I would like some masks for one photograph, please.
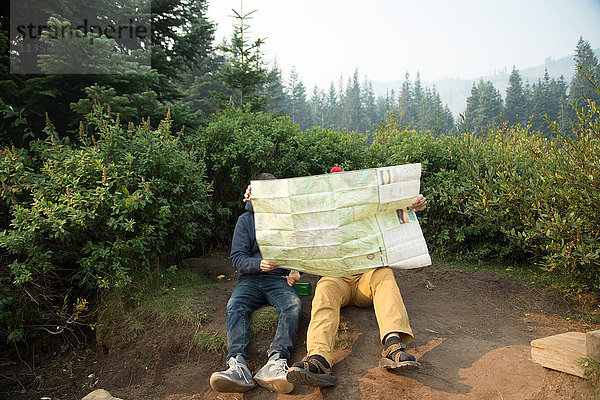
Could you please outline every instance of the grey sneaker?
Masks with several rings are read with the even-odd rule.
[[[256,386],[245,360],[240,356],[235,357],[231,357],[228,361],[229,368],[225,371],[213,373],[210,378],[210,385],[216,392],[236,393],[240,393],[248,391]]]
[[[289,393],[294,389],[294,385],[286,380],[286,376],[288,368],[286,359],[280,358],[280,353],[276,353],[270,357],[268,361],[257,373],[254,377],[254,379],[259,385],[268,389],[276,391],[278,393]]]

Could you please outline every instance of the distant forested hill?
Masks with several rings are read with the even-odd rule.
[[[505,96],[509,78],[512,71],[512,68],[494,72],[492,75],[463,79],[447,78],[434,81],[422,81],[424,87],[435,87],[440,95],[442,102],[448,105],[452,113],[456,117],[466,109],[466,99],[471,93],[471,88],[480,78],[486,81],[491,81],[495,88],[499,90],[503,97]],[[559,59],[546,58],[543,64],[537,66],[525,68],[516,66],[524,83],[534,84],[543,77],[547,67],[550,78],[558,78],[562,75],[567,83],[570,83],[575,70],[575,63],[572,54]],[[401,90],[402,80],[388,82],[373,82],[373,88],[375,95],[383,95],[388,91],[394,90],[397,94]],[[598,58],[600,55],[600,47],[594,50]]]

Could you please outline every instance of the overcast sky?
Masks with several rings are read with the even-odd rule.
[[[346,80],[358,69],[361,82],[366,77],[372,81],[386,82],[403,79],[407,71],[413,78],[418,71],[422,81],[431,81],[442,78],[478,78],[506,68],[509,72],[514,65],[519,69],[543,64],[546,57],[561,58],[572,54],[580,35],[595,48],[600,47],[600,0],[368,0],[243,0],[243,12],[256,11],[249,22],[251,39],[264,38],[263,54],[270,65],[276,59],[287,80],[293,66],[309,90],[316,84],[326,89],[332,81],[337,84],[341,75]],[[240,0],[209,0],[208,18],[217,24],[216,44],[231,36],[234,19],[232,9],[240,10]]]

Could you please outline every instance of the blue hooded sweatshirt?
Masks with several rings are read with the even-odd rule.
[[[281,268],[266,272],[262,272],[260,268],[260,264],[262,257],[256,238],[254,215],[253,208],[251,202],[247,202],[245,207],[246,211],[239,217],[233,235],[230,255],[233,265],[237,271],[240,279],[250,275],[259,274],[267,274],[284,276],[288,275],[289,271]]]

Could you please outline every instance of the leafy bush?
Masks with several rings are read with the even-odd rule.
[[[379,125],[378,129],[373,134],[373,140],[367,155],[372,167],[378,167],[411,163],[422,163],[421,192],[428,198],[428,207],[420,218],[424,233],[431,251],[438,254],[471,258],[476,257],[485,257],[499,252],[507,244],[499,236],[498,230],[483,219],[478,219],[466,213],[466,207],[473,197],[474,183],[465,172],[465,160],[473,161],[473,157],[479,152],[475,143],[476,139],[473,135],[453,136],[435,136],[428,131],[419,132],[400,125],[396,118],[392,117]]]
[[[219,224],[219,229],[214,234],[216,239],[223,245],[229,245],[232,231],[238,216],[243,210],[242,198],[249,181],[259,173],[268,172],[279,178],[284,178],[329,172],[330,168],[336,164],[352,169],[361,168],[362,155],[365,145],[365,139],[363,135],[340,133],[329,129],[315,128],[304,132],[287,117],[278,117],[272,114],[252,113],[240,109],[228,108],[216,115],[207,127],[186,138],[190,146],[205,159],[209,179],[214,188],[212,205],[213,217]]]
[[[578,290],[584,289],[595,290],[600,289],[600,228],[597,217],[600,211],[600,112],[594,102],[589,102],[589,108],[578,110],[578,120],[575,128],[576,138],[559,135],[554,140],[546,140],[536,135],[529,135],[524,131],[511,131],[502,135],[497,134],[486,144],[501,150],[502,159],[487,167],[486,176],[480,182],[480,200],[477,207],[470,211],[474,214],[493,216],[491,222],[497,224],[505,235],[530,255],[547,270],[559,270],[572,277]]]
[[[281,169],[289,172],[290,176],[303,176],[329,173],[332,167],[337,165],[344,170],[353,170],[367,168],[365,153],[367,146],[367,137],[361,133],[351,132],[339,132],[329,128],[314,127],[305,131],[298,131],[286,144],[288,148],[282,152]]]
[[[1,162],[2,200],[11,203],[12,225],[0,235],[0,245],[14,256],[15,260],[1,278],[6,282],[8,273],[12,284],[13,313],[32,312],[29,316],[21,314],[7,328],[15,331],[20,323],[27,328],[42,328],[53,332],[71,328],[82,323],[82,306],[78,309],[75,300],[82,290],[126,286],[134,276],[158,272],[160,264],[173,265],[199,240],[207,237],[209,187],[205,180],[205,166],[181,142],[180,138],[171,135],[169,115],[155,131],[146,124],[125,129],[107,113],[97,107],[89,119],[97,129],[92,135],[80,130],[82,145],[76,146],[60,138],[49,123],[46,129],[47,139],[31,143],[31,158],[25,158],[17,152],[4,150]]]
[[[558,133],[554,139],[544,138],[539,132],[529,132],[528,127],[491,127],[484,138],[464,135],[457,139],[462,142],[463,154],[459,168],[463,188],[468,189],[461,198],[463,212],[472,227],[479,227],[481,241],[478,245],[480,249],[487,248],[490,253],[481,255],[504,257],[525,257],[549,271],[556,270],[572,278],[573,291],[600,289],[600,226],[597,221],[597,216],[600,211],[600,163],[600,132],[599,111],[594,103],[590,101],[590,107],[585,110],[580,110],[576,130],[578,137],[572,138]],[[553,130],[558,128],[552,123]]]
[[[417,132],[401,126],[393,118],[381,124],[374,134],[367,156],[372,167],[416,162],[422,162],[423,168],[421,190],[430,202],[421,219],[425,235],[433,252],[472,259],[492,258],[497,259],[528,259],[548,270],[560,270],[571,277],[576,290],[600,288],[600,242],[597,216],[600,211],[600,114],[595,103],[589,101],[589,107],[580,110],[576,127],[577,139],[557,134],[554,139],[547,139],[525,127],[490,127],[485,136],[479,137],[468,132],[457,136],[434,137],[428,132]]]

